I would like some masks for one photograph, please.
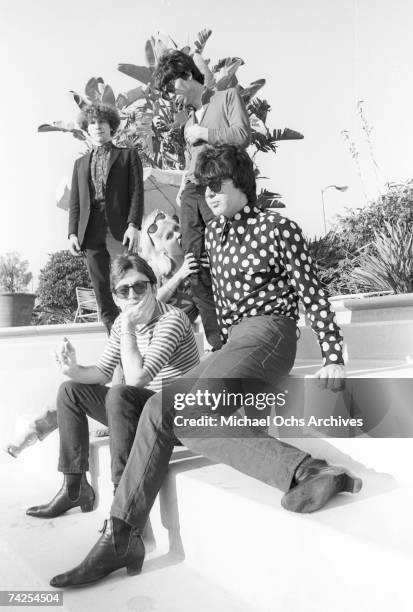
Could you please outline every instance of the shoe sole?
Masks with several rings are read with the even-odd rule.
[[[283,496],[280,504],[287,510],[300,513],[311,513],[320,509],[335,495],[341,492],[358,493],[362,487],[362,480],[345,471],[320,474],[297,486]]]

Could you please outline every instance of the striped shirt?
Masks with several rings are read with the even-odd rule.
[[[170,305],[156,300],[158,308],[158,315],[147,324],[137,326],[135,333],[139,351],[142,356],[142,368],[152,379],[145,387],[157,392],[162,389],[162,381],[172,382],[187,372],[199,363],[199,355],[195,339],[189,319],[183,311]],[[119,362],[121,357],[120,345],[121,315],[115,320],[110,335],[103,353],[96,365],[106,376],[111,377],[116,366]]]

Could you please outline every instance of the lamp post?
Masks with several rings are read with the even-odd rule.
[[[323,215],[324,227],[325,235],[327,232],[327,227],[326,216],[325,207],[324,192],[331,188],[333,188],[341,192],[345,192],[348,188],[348,186],[346,185],[339,185],[331,184],[321,189],[321,193],[322,205]]]

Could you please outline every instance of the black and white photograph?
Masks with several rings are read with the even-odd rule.
[[[413,238],[412,3],[407,0],[285,0],[189,2],[182,0],[64,2],[16,0],[0,6],[0,32],[3,132],[0,216],[0,534],[0,608],[34,607],[79,612],[384,612],[413,610],[410,580],[413,557]]]

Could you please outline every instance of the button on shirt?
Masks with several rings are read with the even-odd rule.
[[[112,140],[102,145],[94,148],[91,155],[90,164],[90,193],[92,202],[97,204],[105,201],[106,182],[109,162],[110,153],[113,147]]]
[[[230,220],[222,216],[215,219],[206,227],[206,248],[209,255],[214,294],[217,307],[217,315],[224,341],[228,338],[229,328],[246,317],[273,313],[289,317],[297,323],[299,316],[298,304],[300,297],[320,345],[324,364],[343,364],[342,349],[342,336],[329,302],[327,294],[318,280],[311,257],[301,231],[297,224],[273,211],[260,209],[248,204]]]

